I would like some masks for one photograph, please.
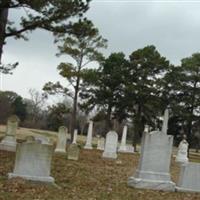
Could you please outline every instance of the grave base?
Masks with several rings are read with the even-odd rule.
[[[55,149],[55,153],[66,153],[66,150],[62,149]]]
[[[0,150],[11,151],[12,152],[16,152],[16,143],[14,143],[3,141],[4,142],[0,143]]]
[[[171,181],[151,180],[138,178],[132,177],[131,176],[128,180],[128,186],[138,188],[150,189],[155,190],[171,191],[175,191],[175,183]]]
[[[94,148],[90,145],[86,145],[85,144],[84,149],[89,149],[90,150]]]
[[[102,156],[103,158],[116,159],[117,158],[117,154],[115,153],[104,152]]]
[[[40,182],[52,183],[53,184],[55,180],[53,179],[55,178],[48,176],[50,177],[36,176],[23,175],[19,174],[9,173],[8,176],[9,179],[18,177],[28,180]]]

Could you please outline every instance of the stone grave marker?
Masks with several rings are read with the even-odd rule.
[[[67,151],[67,158],[70,160],[78,160],[79,159],[79,155],[80,151],[78,145],[76,144],[70,144]]]
[[[122,137],[120,146],[118,151],[121,152],[126,152],[127,149],[126,144],[127,132],[127,128],[128,128],[126,124],[123,129]]]
[[[34,136],[27,136],[26,139],[26,143],[32,143],[36,141]]]
[[[97,143],[97,149],[100,150],[104,150],[105,143],[105,139],[103,137],[99,137]]]
[[[77,142],[78,130],[76,128],[74,131],[73,141],[72,144],[76,144]]]
[[[59,128],[58,136],[57,145],[55,151],[55,152],[66,153],[66,149],[67,133],[67,128],[63,126],[62,126],[60,127]]]
[[[2,150],[11,151],[15,152],[16,150],[16,133],[18,126],[19,121],[20,121],[18,117],[16,115],[12,115],[12,116],[8,118],[7,124],[5,137],[2,140],[0,144],[0,149]]]
[[[171,182],[170,172],[171,156],[172,152],[173,140],[173,136],[166,134],[167,132],[168,110],[165,111],[163,126],[162,131],[154,131],[150,133],[144,133],[142,139],[141,150],[141,154],[138,167],[134,176],[130,177],[128,180],[128,185],[132,187],[138,188],[142,188],[158,190],[173,191],[175,190],[175,183]]]
[[[89,126],[87,136],[86,143],[84,147],[84,149],[92,149],[92,139],[93,125],[93,121],[89,121]]]
[[[176,188],[177,191],[194,192],[200,192],[200,163],[196,163],[190,162],[181,165],[181,170],[179,178],[179,181]]]
[[[31,143],[22,143],[17,145],[15,164],[13,173],[8,174],[9,178],[18,177],[20,177],[28,180],[37,181],[41,182],[54,183],[54,178],[50,176],[51,158],[52,160],[53,146],[51,145],[42,144],[35,142]]]
[[[109,131],[106,136],[105,148],[102,156],[104,158],[109,158],[116,159],[117,157],[117,152],[118,138],[118,134],[114,131]]]
[[[188,161],[188,145],[189,145],[187,141],[184,139],[180,142],[180,143],[178,147],[178,150],[177,155],[175,161],[181,163],[187,163]]]

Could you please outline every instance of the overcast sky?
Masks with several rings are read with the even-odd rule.
[[[173,63],[178,65],[181,59],[189,56],[195,52],[200,52],[200,1],[174,1],[176,0],[156,1],[112,0],[93,0],[87,13],[87,17],[92,20],[94,24],[98,27],[101,34],[104,38],[108,39],[108,48],[102,52],[107,56],[112,52],[117,52],[122,51],[128,56],[135,50],[151,44],[155,45],[160,53]],[[10,90],[16,92],[24,97],[29,97],[28,91],[30,87],[41,91],[44,84],[49,81],[63,81],[58,74],[56,67],[62,61],[67,61],[66,57],[58,58],[55,56],[57,49],[53,42],[53,38],[50,33],[39,30],[29,34],[29,41],[9,39],[4,47],[3,63],[12,63],[18,61],[19,65],[12,75],[3,75],[2,84],[3,90]],[[9,14],[12,19],[17,16],[17,12]]]

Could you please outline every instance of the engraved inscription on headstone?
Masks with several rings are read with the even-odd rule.
[[[16,177],[21,177],[28,180],[46,182],[53,183],[55,179],[50,176],[50,169],[53,150],[53,146],[52,145],[48,145],[40,144],[36,142],[32,142],[34,143],[26,143],[18,144],[17,147],[16,157],[14,171],[13,173],[9,173],[9,178]]]
[[[67,151],[67,158],[70,160],[78,160],[79,158],[79,150],[80,152],[78,145],[76,144],[70,144]]]

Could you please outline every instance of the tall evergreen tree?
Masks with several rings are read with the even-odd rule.
[[[5,73],[9,73],[9,71],[16,67],[17,63],[8,65],[7,66],[3,65],[1,61],[3,49],[3,45],[5,44],[7,38],[12,37],[17,39],[22,38],[27,39],[26,33],[34,30],[38,28],[44,29],[53,32],[54,34],[63,33],[70,33],[73,28],[74,22],[75,22],[74,17],[81,17],[88,9],[90,0],[30,0],[1,0],[0,3],[0,68],[1,72]],[[8,17],[8,13],[13,9],[17,10],[21,16],[20,21],[18,26],[15,21],[10,21]]]
[[[106,40],[101,37],[97,28],[95,28],[92,22],[84,21],[84,22],[80,21],[77,23],[75,23],[73,30],[69,36],[64,38],[60,34],[57,41],[59,44],[59,51],[58,55],[64,55],[69,56],[73,59],[73,63],[60,63],[57,69],[58,69],[60,75],[65,78],[70,85],[72,89],[70,91],[69,86],[64,87],[58,82],[55,84],[51,82],[47,83],[43,89],[51,94],[59,93],[63,93],[65,95],[69,95],[73,100],[73,106],[72,113],[71,126],[70,131],[73,138],[73,131],[76,125],[76,119],[78,100],[80,90],[82,90],[82,79],[86,72],[87,74],[87,69],[86,67],[89,63],[94,62],[100,62],[103,60],[103,56],[98,50],[106,47]]]

